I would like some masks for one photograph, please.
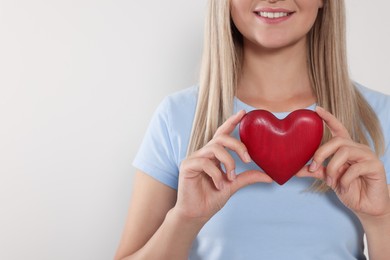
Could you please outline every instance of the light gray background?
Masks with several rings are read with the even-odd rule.
[[[0,0],[0,259],[75,260],[96,259],[112,259],[124,224],[131,188],[133,170],[131,163],[154,109],[165,95],[196,83],[200,61],[203,21],[206,0],[187,1],[179,0],[164,1],[102,0]],[[378,0],[374,3],[361,0],[348,0],[348,44],[352,75],[357,81],[380,91],[390,93],[390,40],[388,12],[390,1]]]

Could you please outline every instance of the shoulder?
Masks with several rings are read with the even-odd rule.
[[[186,111],[190,110],[194,110],[196,106],[198,93],[198,86],[195,85],[181,90],[173,93],[165,97],[160,106],[163,106],[167,111],[174,109],[174,111],[178,112],[178,110],[182,110],[182,109]]]
[[[184,89],[166,96],[156,109],[146,131],[139,150],[132,164],[137,168],[172,188],[177,189],[177,184],[179,168],[180,163],[186,155],[187,150],[187,146],[190,136],[196,107],[198,89],[196,86]]]
[[[376,114],[378,118],[379,122],[381,126],[385,141],[385,152],[382,156],[381,159],[384,165],[387,174],[388,184],[390,184],[390,96],[380,92],[370,89],[359,84],[355,83],[355,85],[358,90],[364,97],[370,105]]]
[[[390,143],[390,95],[387,95],[378,91],[373,90],[359,84],[355,82],[355,85],[358,90],[363,96],[372,108],[377,116],[382,128],[383,133],[385,137],[387,143]]]
[[[390,96],[375,90],[370,89],[358,83],[354,83],[357,89],[363,96],[370,105],[377,115],[380,121],[383,123],[384,121],[389,122],[390,120]]]
[[[166,132],[166,136],[169,136],[171,141],[177,140],[181,140],[186,142],[190,135],[194,119],[198,95],[198,86],[191,86],[170,94],[165,97],[159,105],[152,118],[152,122],[158,122],[158,124],[154,124],[155,127],[160,127],[164,128]]]
[[[163,100],[160,104],[157,110],[157,113],[170,123],[175,125],[175,122],[181,122],[181,123],[190,121],[192,123],[195,112],[197,102],[198,92],[198,86],[193,86],[186,88],[168,95]]]

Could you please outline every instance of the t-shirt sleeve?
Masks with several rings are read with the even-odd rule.
[[[358,90],[362,93],[375,112],[382,128],[382,132],[384,137],[384,142],[385,150],[384,154],[380,158],[385,168],[387,179],[387,183],[390,184],[390,96],[367,88],[357,83]]]
[[[165,98],[155,112],[150,122],[140,147],[133,162],[133,166],[157,180],[166,185],[174,189],[177,189],[178,183],[178,164],[176,161],[175,152],[172,145],[170,124],[169,111],[169,101]]]
[[[386,173],[387,178],[387,182],[390,186],[390,146],[389,148],[390,144],[388,141],[385,152],[382,158],[381,159],[384,165]]]
[[[385,152],[381,158],[382,163],[383,162],[385,169],[387,177],[387,183],[390,184],[390,98],[387,99],[387,103],[386,110],[384,110],[380,118],[378,119],[381,121],[383,134],[384,134],[385,144]]]

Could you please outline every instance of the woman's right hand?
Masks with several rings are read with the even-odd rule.
[[[200,221],[202,223],[206,222],[223,207],[230,197],[238,190],[250,184],[261,182],[271,183],[272,179],[267,175],[259,171],[251,170],[236,175],[235,170],[235,162],[233,158],[226,149],[236,152],[243,162],[248,163],[251,161],[250,157],[244,144],[230,135],[246,113],[243,110],[232,116],[223,124],[218,128],[212,140],[202,148],[192,154],[183,161],[180,168],[179,178],[178,195],[176,204],[173,210],[181,216],[188,220]],[[221,162],[224,166],[226,173],[221,169]]]

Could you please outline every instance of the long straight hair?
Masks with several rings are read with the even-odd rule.
[[[317,18],[307,37],[309,74],[313,91],[316,96],[318,104],[336,116],[343,124],[349,132],[354,141],[369,145],[371,141],[378,156],[384,152],[383,141],[383,134],[377,117],[370,106],[354,85],[349,76],[346,51],[346,24],[344,0],[324,0],[324,5],[319,11]],[[198,101],[188,151],[188,155],[199,149],[209,142],[217,129],[233,113],[233,103],[236,92],[238,78],[241,70],[243,47],[243,37],[233,24],[230,14],[230,0],[209,0],[208,12],[206,20],[202,61],[199,86]],[[323,140],[325,142],[331,138],[330,132],[326,128]],[[326,190],[326,184],[316,183],[317,190]]]

